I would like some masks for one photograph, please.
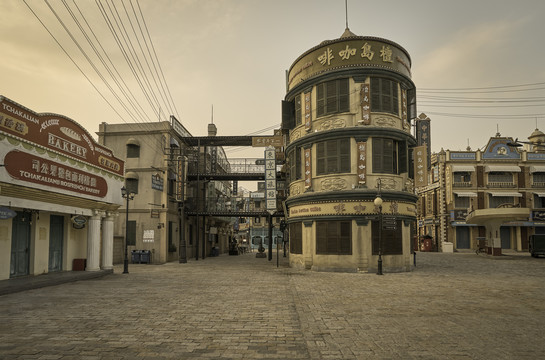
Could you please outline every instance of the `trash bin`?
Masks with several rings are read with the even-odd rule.
[[[139,250],[132,250],[131,253],[132,256],[131,257],[132,263],[140,263],[141,261],[141,251]]]
[[[142,263],[149,264],[151,261],[151,251],[147,250],[141,250],[140,253],[140,262]]]

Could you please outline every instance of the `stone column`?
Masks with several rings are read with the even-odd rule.
[[[87,262],[86,271],[96,271],[100,270],[100,235],[101,213],[95,210],[94,215],[90,217],[88,223],[87,246]]]
[[[108,212],[105,217],[103,221],[103,232],[102,255],[102,269],[113,269],[113,246],[114,222],[113,224],[114,216],[112,213]]]

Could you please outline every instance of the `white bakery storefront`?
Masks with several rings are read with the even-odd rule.
[[[0,280],[59,271],[81,270],[94,271],[113,268],[113,253],[114,217],[122,203],[121,188],[124,183],[124,162],[114,156],[111,150],[97,143],[86,130],[74,121],[62,115],[47,113],[38,114],[7,98],[0,96]]]

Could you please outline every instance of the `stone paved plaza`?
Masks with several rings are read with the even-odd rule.
[[[196,261],[192,259],[186,264],[170,263],[163,265],[130,265],[130,274],[121,274],[121,267],[101,278],[74,282],[0,296],[0,359],[369,359],[545,359],[545,259],[514,253],[494,259],[472,253],[418,253],[416,270],[410,273],[386,273],[383,277],[374,274],[318,272],[289,269],[285,258],[280,257],[280,266],[276,268],[276,260],[258,259],[252,253],[239,256],[222,256]]]

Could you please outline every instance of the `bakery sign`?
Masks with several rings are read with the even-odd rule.
[[[62,161],[66,160],[65,157],[93,165],[101,169],[120,176],[124,176],[124,164],[122,160],[114,157],[111,151],[97,143],[86,130],[74,121],[62,115],[47,113],[38,114],[4,97],[0,97],[0,132],[23,142],[25,148],[34,147],[39,152],[45,149],[53,153],[47,153],[51,159],[57,157]]]

